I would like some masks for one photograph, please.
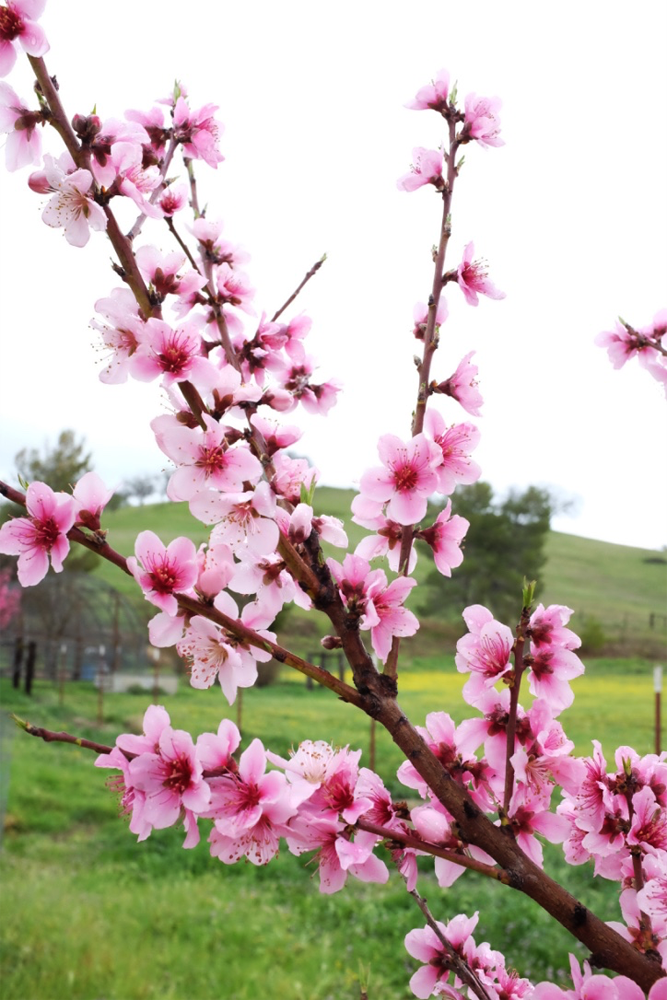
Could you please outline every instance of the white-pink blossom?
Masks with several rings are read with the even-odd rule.
[[[73,246],[82,247],[87,244],[90,236],[89,227],[99,231],[106,229],[107,220],[103,210],[90,196],[94,178],[88,169],[77,169],[67,175],[50,155],[44,155],[44,173],[50,188],[54,193],[42,212],[42,219],[49,226],[55,228],[63,228],[66,240]]]

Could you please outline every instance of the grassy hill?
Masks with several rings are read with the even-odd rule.
[[[604,652],[620,655],[642,655],[659,660],[667,655],[667,560],[658,552],[582,538],[552,531],[547,540],[547,558],[542,603],[564,604],[576,610],[573,629],[593,641],[596,634],[604,639]],[[109,543],[124,555],[132,555],[136,534],[146,529],[154,530],[165,543],[180,535],[188,535],[197,545],[207,539],[208,529],[190,515],[187,504],[164,503],[137,507],[126,507],[105,516]],[[458,611],[446,621],[430,619],[423,622],[419,635],[406,642],[406,652],[414,656],[428,656],[444,650],[450,651],[463,630]],[[293,609],[281,638],[303,653],[316,648],[319,638],[326,630],[326,619]],[[321,486],[315,496],[315,512],[334,514],[346,523],[351,546],[355,546],[367,531],[350,521],[350,507],[353,491]],[[137,594],[135,582],[105,563],[96,571],[102,578],[128,595]],[[421,584],[432,564],[428,553],[422,551],[414,575]],[[413,607],[420,602],[420,587],[412,596]],[[327,554],[340,559],[340,551],[328,547]]]

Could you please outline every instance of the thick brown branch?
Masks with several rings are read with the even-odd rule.
[[[475,804],[466,791],[455,783],[403,713],[395,700],[379,697],[380,709],[376,716],[439,800],[456,820],[462,840],[483,848],[507,873],[510,880],[508,884],[529,896],[590,950],[594,965],[627,975],[646,991],[665,974],[658,961],[641,953],[589,910],[529,859],[511,837],[500,827],[496,826]]]

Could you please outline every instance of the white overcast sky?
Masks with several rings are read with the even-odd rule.
[[[458,80],[461,98],[468,92],[501,97],[503,149],[469,148],[455,195],[449,265],[455,266],[470,239],[507,299],[468,307],[455,287],[447,286],[450,310],[433,376],[445,379],[465,353],[476,348],[484,403],[478,459],[495,488],[548,484],[576,502],[577,517],[556,519],[557,529],[651,549],[667,544],[667,475],[664,395],[658,384],[634,363],[616,373],[592,338],[620,316],[642,326],[667,302],[667,72],[664,57],[667,4],[650,0],[629,8],[626,2],[457,2],[424,0],[415,6],[374,0],[335,3],[119,0],[99,8],[88,0],[49,0],[41,21],[52,45],[46,59],[68,111],[120,117],[126,108],[149,108],[181,78],[195,107],[213,101],[226,128],[222,141],[225,164],[198,174],[210,215],[225,219],[226,235],[249,249],[257,309],[272,313],[324,251],[329,259],[297,304],[314,318],[308,350],[320,359],[322,377],[341,377],[346,393],[327,419],[311,418],[299,448],[319,467],[324,484],[351,486],[377,458],[376,439],[387,431],[407,438],[416,388],[412,304],[427,297],[431,281],[430,249],[438,234],[439,202],[429,187],[408,195],[397,190],[395,180],[409,168],[413,146],[437,146],[443,135],[439,116],[402,107],[443,66]],[[117,284],[104,235],[94,234],[86,250],[74,249],[39,219],[44,200],[26,189],[27,171],[0,175],[0,316],[2,336],[0,476],[12,476],[14,454],[22,445],[39,446],[67,426],[85,435],[99,472],[110,483],[164,467],[147,423],[162,408],[156,386],[107,387],[98,382],[94,336],[88,327],[95,301]],[[31,93],[26,60],[7,80],[23,98]],[[139,241],[170,249],[163,227],[153,222]],[[448,423],[467,418],[452,400],[439,400]]]

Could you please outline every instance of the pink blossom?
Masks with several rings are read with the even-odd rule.
[[[506,144],[499,136],[500,131],[499,112],[503,102],[498,98],[487,98],[479,97],[474,93],[466,96],[465,103],[465,124],[463,132],[464,139],[468,137],[478,141],[482,147],[498,147]]]
[[[571,650],[556,646],[544,647],[537,648],[531,659],[529,674],[529,690],[537,697],[544,698],[556,711],[561,711],[572,704],[574,697],[569,681],[583,673],[585,668],[582,662]]]
[[[402,176],[397,182],[397,186],[400,190],[411,192],[427,184],[433,184],[439,191],[444,187],[444,181],[442,176],[443,158],[441,151],[431,150],[422,147],[418,147],[413,150],[413,164],[410,172]]]
[[[407,108],[416,110],[431,109],[444,113],[448,107],[450,75],[446,69],[440,69],[434,81],[419,89],[414,99],[406,104]]]
[[[457,727],[451,717],[446,712],[431,712],[426,719],[426,727],[417,727],[418,731],[426,743],[454,780],[469,791],[479,806],[486,811],[492,810],[492,804],[485,789],[485,767],[474,757],[461,749],[466,741],[466,724]],[[424,799],[430,792],[426,783],[410,761],[404,761],[397,773],[399,780],[404,784],[419,791]],[[436,810],[441,808],[439,804],[434,803]]]
[[[428,543],[433,550],[435,564],[441,574],[450,577],[452,569],[460,565],[463,560],[463,554],[461,550],[461,543],[470,525],[468,520],[458,515],[451,516],[451,503],[449,499],[445,508],[438,516],[434,524],[417,532],[416,537]]]
[[[370,499],[358,493],[352,500],[353,521],[368,528],[375,528],[377,533],[362,539],[355,550],[355,554],[367,560],[386,555],[391,570],[398,573],[399,567],[403,527],[382,514],[383,503]],[[413,571],[417,561],[417,553],[414,545],[412,545],[408,562],[408,573]]]
[[[190,680],[192,687],[199,689],[208,689],[218,679],[224,694],[230,705],[235,701],[238,687],[246,688],[252,686],[257,678],[256,660],[253,655],[242,656],[235,640],[212,622],[200,616],[193,616],[183,638],[177,644],[177,651],[190,663]],[[226,613],[232,610],[230,617],[238,618],[238,610],[229,595],[222,595],[234,606],[234,610],[227,608]],[[271,654],[258,650],[254,650],[258,659],[267,660],[271,658]]]
[[[482,294],[492,299],[499,300],[505,298],[505,293],[498,290],[488,278],[488,268],[485,261],[481,260],[473,261],[474,249],[474,243],[470,242],[465,247],[463,257],[457,271],[457,281],[468,303],[473,306],[478,306],[478,295]]]
[[[158,166],[143,167],[143,149],[140,142],[123,138],[111,145],[110,163],[116,175],[111,189],[131,199],[142,213],[150,218],[157,219],[162,218],[162,209],[158,206],[147,199],[161,183],[162,179]],[[95,165],[92,172],[95,173]]]
[[[145,752],[134,758],[129,765],[129,776],[134,787],[144,792],[146,799],[142,816],[156,829],[163,829],[174,824],[181,814],[182,809],[189,809],[196,813],[204,812],[210,801],[210,789],[203,777],[203,768],[197,757],[192,738],[189,733],[166,726],[160,733],[156,752]]]
[[[156,534],[151,531],[143,531],[138,535],[135,545],[135,557],[128,557],[127,562],[128,568],[143,589],[146,599],[170,615],[176,615],[178,608],[175,593],[189,591],[197,581],[196,552],[194,544],[190,539],[182,537],[175,539],[166,548]]]
[[[517,843],[530,859],[539,866],[543,867],[543,849],[541,844],[535,837],[535,833],[539,833],[552,843],[562,843],[569,834],[570,826],[565,817],[546,811],[539,798],[531,799],[526,796],[517,796],[515,791],[508,813],[508,819]],[[525,804],[517,805],[519,797],[523,799]]]
[[[249,315],[254,315],[254,310],[251,304],[251,300],[254,295],[254,290],[251,285],[248,276],[243,272],[232,268],[229,263],[225,262],[213,267],[213,277],[217,292],[217,298],[220,303],[237,307]]]
[[[297,812],[284,775],[276,771],[266,773],[266,754],[261,741],[255,738],[240,757],[237,775],[220,778],[215,791],[213,816],[216,825],[210,836],[211,854],[227,864],[232,864],[244,856],[254,865],[267,864],[278,852],[280,835],[287,834],[286,823]]]
[[[3,630],[9,626],[16,615],[20,613],[21,603],[21,596],[20,589],[15,589],[11,588],[12,570],[8,567],[4,569],[0,569],[0,630]]]
[[[241,735],[236,725],[230,719],[222,719],[218,727],[217,733],[203,733],[198,737],[196,747],[198,757],[204,769],[209,770],[226,769],[235,773],[238,769],[238,765],[232,755],[240,745]]]
[[[171,722],[169,714],[163,706],[151,705],[146,710],[143,720],[143,735],[139,736],[134,734],[122,734],[117,737],[116,744],[120,749],[132,755],[138,755],[144,753],[158,753],[160,737],[163,731],[170,726]]]
[[[35,21],[43,12],[47,0],[7,0],[6,5],[0,8],[0,76],[6,76],[12,69],[16,60],[15,42],[19,42],[25,52],[34,57],[42,57],[50,48],[43,30]]]
[[[180,251],[175,251],[165,255],[153,246],[146,245],[136,250],[135,255],[138,267],[145,279],[152,285],[155,295],[162,301],[169,294],[179,295],[179,288],[180,280],[176,274],[185,263],[187,257]]]
[[[140,318],[137,302],[129,288],[114,288],[109,297],[97,300],[94,308],[107,320],[109,325],[99,323],[94,317],[90,322],[90,326],[101,333],[104,347],[112,352],[106,360],[106,366],[100,373],[100,381],[109,384],[118,384],[126,381],[132,364],[132,358],[143,339],[144,321]]]
[[[315,745],[311,744],[300,761],[298,753],[289,763],[289,769],[308,776],[308,787],[304,789],[300,782],[296,783],[300,789],[299,796],[303,803],[301,810],[301,814],[316,817],[320,815],[333,819],[339,818],[352,825],[372,807],[372,801],[358,787],[360,750],[351,751],[346,747],[327,753],[319,744]],[[321,761],[313,760],[313,750],[321,757]],[[317,774],[319,780],[313,781]]]
[[[238,563],[229,585],[231,589],[240,594],[257,594],[257,603],[253,610],[256,615],[255,627],[268,627],[285,603],[292,601],[308,609],[311,605],[310,599],[296,583],[286,569],[286,565],[280,556],[268,554],[260,557],[248,553],[242,563]]]
[[[5,155],[7,170],[14,171],[25,165],[41,161],[41,135],[36,126],[45,122],[41,111],[30,111],[9,85],[0,81],[0,133],[6,133]]]
[[[150,834],[153,828],[151,824],[144,816],[146,797],[144,792],[133,786],[129,773],[129,767],[130,761],[119,747],[115,745],[109,754],[101,754],[95,761],[95,766],[120,770],[122,774],[111,778],[106,782],[108,786],[119,794],[121,805],[121,814],[131,814],[129,826],[130,831],[137,835],[139,842],[144,841]]]
[[[177,141],[183,144],[185,154],[190,158],[204,160],[207,164],[215,169],[224,159],[218,148],[218,140],[225,126],[212,116],[219,109],[216,105],[208,104],[195,111],[191,111],[183,96],[178,96],[173,112],[174,136]]]
[[[493,686],[497,681],[511,670],[510,658],[513,647],[514,638],[510,629],[506,626],[494,620],[490,611],[479,604],[464,609],[463,616],[470,632],[457,642],[456,666],[459,671],[472,673],[463,690],[464,699],[475,706],[477,699],[487,687]]]
[[[306,851],[317,849],[316,858],[318,862],[321,892],[327,894],[339,891],[345,884],[349,874],[365,882],[387,883],[389,876],[387,866],[371,852],[379,838],[363,830],[356,833],[353,842],[344,837],[346,825],[334,818],[297,815],[290,823],[286,839],[291,852],[298,855]]]
[[[28,486],[26,494],[26,506],[28,517],[13,518],[0,527],[0,552],[10,555],[18,555],[18,579],[23,587],[36,585],[44,578],[48,570],[50,556],[52,566],[55,572],[62,572],[63,561],[69,551],[69,541],[66,534],[74,524],[77,509],[75,500],[63,493],[54,493],[45,483],[35,482]]]
[[[279,539],[279,530],[273,518],[276,512],[275,499],[267,483],[261,481],[254,490],[243,493],[228,493],[224,495],[210,491],[201,493],[190,500],[190,508],[193,515],[203,522],[216,525],[211,536],[212,542],[225,544],[240,557],[247,551],[258,557],[275,552]]]
[[[429,306],[421,302],[417,302],[413,309],[414,326],[413,330],[413,334],[417,340],[424,341],[426,328],[428,322],[429,312]],[[446,298],[441,294],[436,312],[435,323],[436,332],[448,316],[448,308]]]
[[[100,531],[100,517],[104,508],[113,495],[114,490],[108,490],[99,475],[94,472],[88,472],[77,483],[73,490],[73,497],[77,504],[77,524],[82,524],[94,531]]]
[[[284,388],[292,394],[295,400],[299,401],[307,412],[314,413],[326,414],[336,402],[338,393],[343,386],[337,381],[333,379],[325,383],[315,384],[310,381],[315,365],[314,360],[306,354],[301,341],[294,338],[287,346],[287,350],[293,363],[281,380]]]
[[[188,191],[186,185],[182,184],[175,186],[171,186],[164,191],[158,200],[158,203],[165,217],[170,218],[174,216],[177,212],[184,208],[188,201]]]
[[[658,348],[665,348],[665,343],[660,344],[660,339],[664,341],[667,328],[667,310],[662,309],[655,316],[651,325],[636,330],[622,320],[617,321],[615,331],[604,331],[595,338],[595,345],[607,348],[609,357],[615,369],[619,369],[631,358],[636,355],[640,364],[655,378],[663,384],[667,393],[667,369],[665,357]]]
[[[89,226],[98,231],[106,229],[107,221],[103,209],[88,196],[93,184],[92,174],[87,169],[77,169],[67,175],[50,155],[45,155],[44,160],[44,172],[51,190],[55,192],[42,212],[43,222],[54,228],[63,228],[65,237],[72,246],[84,247],[89,239]]]
[[[198,241],[200,254],[205,265],[226,263],[231,266],[236,267],[248,262],[250,258],[249,254],[237,247],[229,241],[221,238],[223,222],[219,220],[213,220],[203,217],[199,217],[190,228]]]
[[[318,470],[310,465],[307,459],[293,459],[283,452],[279,452],[275,454],[273,462],[275,473],[271,481],[271,487],[277,495],[290,502],[296,504],[300,501],[302,487],[306,490],[310,489],[319,476]]]
[[[190,500],[207,489],[213,489],[229,493],[235,493],[242,489],[244,482],[256,483],[262,475],[262,466],[246,445],[228,446],[225,435],[225,426],[204,413],[205,429],[184,427],[171,416],[157,417],[151,423],[159,447],[178,467],[169,480],[168,497],[174,501]],[[224,515],[216,506],[218,499],[216,494],[209,493],[192,508],[194,514],[206,523],[213,523]]]
[[[131,370],[132,376],[141,381],[150,381],[162,375],[164,385],[169,386],[175,381],[191,380],[205,391],[214,387],[219,374],[214,365],[206,358],[202,356],[202,340],[196,324],[191,322],[175,330],[165,322],[152,317],[145,325],[142,340],[133,359]]]
[[[592,974],[589,962],[583,962],[583,972],[575,956],[570,954],[570,964],[574,990],[564,990],[552,984],[544,982],[536,985],[531,996],[531,1000],[578,1000],[644,1000],[644,993],[636,983],[623,975],[612,978],[602,974]],[[650,991],[648,1000],[659,1000],[660,991],[654,992],[660,982],[667,983],[667,980],[660,980]]]
[[[266,445],[266,453],[270,456],[274,455],[278,450],[289,447],[300,439],[303,433],[302,429],[294,425],[280,426],[275,422],[266,419],[254,413],[250,418],[250,424],[261,434]]]
[[[389,655],[393,637],[398,636],[404,637],[414,635],[419,627],[419,622],[415,615],[403,606],[405,600],[417,581],[408,577],[399,577],[386,587],[386,576],[383,581],[378,578],[369,588],[368,594],[371,599],[374,613],[379,620],[374,626],[364,619],[361,623],[361,629],[370,628],[372,645],[377,656],[384,663]]]
[[[163,110],[154,106],[149,112],[138,110],[128,109],[125,113],[125,118],[140,125],[144,131],[155,153],[161,155],[171,134],[171,129],[165,127]],[[185,192],[185,185],[181,187]]]
[[[387,516],[403,525],[410,525],[420,521],[426,513],[428,496],[436,490],[438,478],[434,468],[440,461],[440,450],[423,434],[418,434],[405,443],[395,436],[388,434],[381,437],[378,444],[379,455],[384,467],[368,470],[362,475],[360,486],[362,494],[373,500],[388,503]]]
[[[421,929],[412,930],[405,937],[405,948],[411,956],[424,964],[410,979],[410,989],[421,1000],[425,1000],[432,995],[437,984],[447,983],[451,969],[449,954],[433,929],[428,925]],[[470,938],[479,918],[477,911],[470,919],[463,914],[456,915],[447,925],[436,921],[438,927],[442,934],[457,952],[461,953],[466,942]]]
[[[149,141],[148,134],[140,124],[131,124],[126,121],[111,118],[102,123],[98,115],[86,116],[77,115],[72,122],[79,138],[91,151],[91,169],[97,183],[109,191],[110,197],[118,192],[120,183],[117,167],[120,151],[113,152],[114,147],[122,143],[141,149],[143,163],[143,145]]]
[[[633,815],[631,828],[627,836],[627,841],[629,845],[643,846],[650,845],[650,847],[660,851],[667,851],[667,811],[662,809],[650,787],[646,786],[632,796]]]
[[[581,644],[579,637],[572,631],[565,627],[574,611],[566,606],[552,605],[545,609],[540,603],[530,617],[529,632],[533,650],[539,646],[555,644],[570,649],[578,648]]]
[[[476,376],[478,371],[478,367],[470,363],[470,358],[474,355],[475,351],[468,353],[460,363],[455,373],[447,380],[432,387],[434,392],[445,394],[457,400],[469,414],[480,417],[479,407],[483,404],[483,399],[477,388]]]
[[[445,495],[452,495],[457,483],[468,484],[475,482],[482,473],[478,464],[472,460],[469,453],[478,445],[480,437],[479,429],[471,423],[458,424],[447,427],[442,416],[432,406],[426,412],[424,425],[426,434],[437,444],[441,452],[441,464],[434,467],[438,477],[437,491]]]

